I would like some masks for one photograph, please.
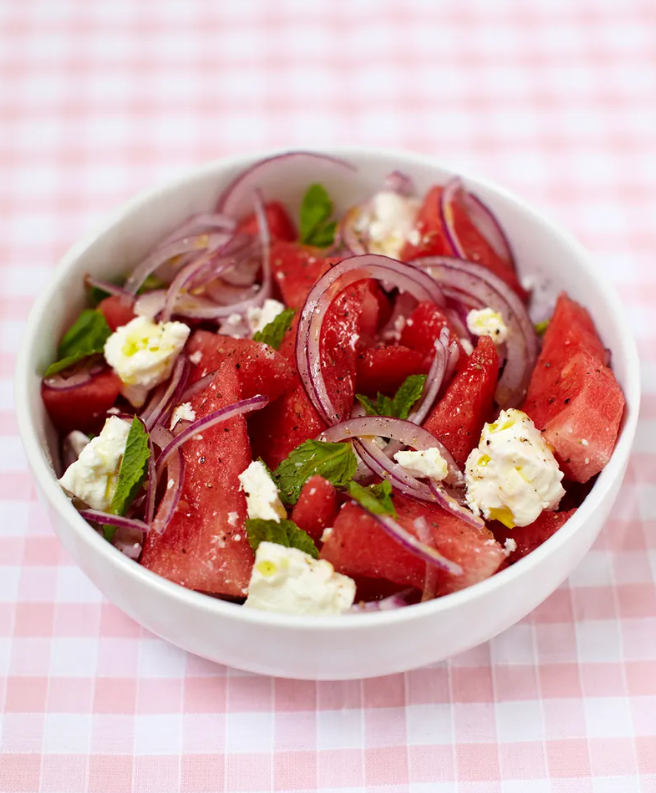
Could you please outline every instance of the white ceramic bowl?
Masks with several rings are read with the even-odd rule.
[[[512,241],[522,275],[534,276],[554,295],[562,288],[589,308],[606,346],[611,349],[614,371],[628,400],[623,429],[611,460],[576,515],[553,537],[516,565],[468,589],[431,602],[392,612],[316,618],[271,614],[246,609],[184,589],[127,559],[87,526],[58,486],[51,462],[55,447],[53,431],[40,400],[40,376],[54,357],[58,338],[84,305],[83,273],[109,278],[127,272],[158,239],[193,212],[210,209],[230,177],[265,154],[231,158],[209,163],[165,186],[140,194],[119,210],[96,232],[74,246],[60,263],[30,314],[16,370],[16,403],[20,431],[39,494],[62,543],[82,569],[108,599],[150,631],[195,654],[245,670],[285,677],[316,679],[347,679],[391,674],[435,662],[487,641],[528,614],[557,588],[587,552],[603,524],[620,488],[635,431],[639,405],[639,365],[635,344],[620,304],[581,245],[515,196],[483,180],[466,177],[466,183],[492,207]],[[328,152],[348,159],[359,167],[363,197],[377,188],[388,171],[399,168],[413,177],[421,192],[452,173],[431,158],[402,152],[351,149]],[[276,187],[278,197],[293,199],[312,175],[286,176],[284,184]],[[337,185],[327,185],[341,209],[355,196],[341,195]]]

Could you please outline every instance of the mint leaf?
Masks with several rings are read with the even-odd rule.
[[[376,415],[407,419],[413,406],[422,395],[427,375],[410,375],[398,389],[393,399],[379,393],[375,402],[365,395],[355,394],[356,398],[365,409],[368,415]]]
[[[113,514],[123,515],[141,489],[146,475],[148,459],[150,455],[148,434],[141,420],[136,417],[132,420],[126,443],[126,447],[119,470],[117,486],[109,511]]]
[[[300,209],[300,243],[321,248],[329,247],[333,243],[337,222],[329,222],[333,209],[333,204],[325,188],[319,184],[312,184],[305,194]]]
[[[289,505],[296,504],[302,487],[311,476],[320,475],[337,487],[345,487],[354,476],[357,466],[357,459],[349,443],[336,443],[308,440],[292,451],[288,457],[279,464],[273,474],[279,489],[282,501]]]
[[[357,501],[364,507],[371,512],[375,514],[386,514],[396,517],[396,511],[391,497],[392,487],[389,481],[385,480],[378,484],[367,487],[363,487],[354,481],[349,482],[347,488],[349,495]]]
[[[277,350],[279,349],[285,333],[291,326],[295,309],[286,309],[278,315],[260,331],[256,332],[253,337],[253,341],[265,343]]]
[[[547,319],[535,324],[535,329],[536,333],[540,336],[544,336],[545,333],[550,323],[550,318]]]
[[[249,542],[254,552],[259,547],[260,543],[266,541],[301,550],[316,559],[319,557],[318,549],[308,534],[297,526],[293,521],[285,519],[279,521],[256,519],[247,519],[245,523]]]
[[[111,330],[102,314],[95,310],[88,309],[83,311],[74,324],[63,337],[59,346],[57,361],[49,366],[44,376],[49,377],[67,368],[73,364],[91,355],[102,353],[105,343],[111,334]]]

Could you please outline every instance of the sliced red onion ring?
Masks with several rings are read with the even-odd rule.
[[[158,472],[161,472],[163,466],[171,454],[190,439],[202,432],[218,424],[229,420],[237,416],[260,410],[268,404],[269,398],[263,395],[258,395],[218,409],[191,424],[178,435],[174,437],[162,451],[157,462]]]
[[[442,487],[431,480],[428,480],[428,486],[432,493],[436,502],[445,510],[459,517],[473,527],[482,530],[486,527],[483,519],[473,514],[466,505],[462,504]]]
[[[353,255],[363,255],[367,253],[368,243],[368,236],[365,230],[361,230],[359,227],[360,220],[364,210],[361,206],[354,206],[347,210],[339,221],[337,237],[339,242]]]
[[[213,256],[212,252],[208,251],[181,269],[176,275],[168,289],[161,319],[162,322],[169,322],[173,313],[180,313],[177,306],[178,302],[183,303],[188,297],[186,293],[189,286],[193,283],[195,279],[211,269]]]
[[[187,219],[184,223],[168,235],[160,244],[160,248],[165,246],[172,242],[178,241],[185,238],[202,233],[206,234],[216,231],[222,231],[227,233],[234,232],[237,223],[233,219],[221,214],[217,213],[206,212],[193,215]]]
[[[201,234],[172,242],[168,244],[158,248],[137,266],[127,279],[124,288],[130,294],[135,295],[148,276],[152,274],[164,264],[175,257],[192,252],[202,253],[216,250],[230,239],[226,234]]]
[[[166,463],[166,472],[167,484],[164,495],[158,507],[151,525],[153,531],[160,534],[167,528],[179,503],[184,483],[185,464],[181,449],[177,448],[170,456]],[[160,470],[156,480],[158,484],[162,474]]]
[[[141,415],[141,419],[145,424],[147,430],[149,431],[157,424],[166,420],[167,416],[178,402],[178,398],[184,390],[190,373],[190,365],[185,355],[180,355],[176,361],[170,378],[166,388],[158,402],[152,407],[147,416]]]
[[[155,509],[155,503],[157,487],[157,480],[155,460],[154,443],[149,436],[149,445],[148,474],[148,487],[145,508],[144,512],[145,516],[145,521],[149,526],[152,525]]]
[[[452,575],[462,575],[462,570],[461,566],[447,559],[434,548],[422,542],[392,518],[387,515],[375,514],[365,510],[369,516],[377,522],[385,531],[391,537],[407,550],[430,565],[441,568]],[[359,507],[363,508],[357,501]]]
[[[397,286],[413,295],[418,300],[429,300],[439,305],[444,305],[444,298],[441,291],[429,275],[413,265],[403,263],[384,256],[367,254],[344,260],[327,271],[316,283],[307,298],[301,314],[297,332],[296,361],[299,375],[309,398],[320,415],[327,424],[337,423],[340,419],[328,394],[322,371],[320,348],[322,323],[329,306],[338,294],[353,283],[370,278],[392,282]]]
[[[407,589],[383,599],[375,601],[357,603],[352,606],[348,613],[356,613],[382,611],[392,610],[412,605],[417,602],[417,590],[413,589]]]
[[[408,175],[396,170],[387,175],[384,181],[383,189],[393,192],[405,197],[408,197],[416,193],[415,187],[412,179]]]
[[[136,315],[146,317],[153,319],[163,310],[166,303],[167,291],[164,289],[158,289],[140,295],[136,300],[134,307],[134,311]]]
[[[430,411],[445,380],[448,362],[450,358],[449,343],[449,328],[443,328],[439,338],[434,343],[435,355],[428,373],[421,398],[409,414],[408,420],[413,423],[421,425]]]
[[[398,441],[404,445],[419,451],[431,448],[437,448],[447,464],[449,472],[445,482],[456,486],[463,485],[463,477],[449,451],[429,432],[423,428],[406,420],[381,416],[366,416],[346,420],[326,429],[318,436],[317,440],[336,442],[355,439],[367,449],[383,469],[387,479],[391,476],[396,480],[407,485],[409,489],[422,490],[421,483],[414,477],[409,474],[399,465],[389,460],[383,451],[370,440],[375,437],[383,437]],[[378,469],[375,473],[382,475]]]
[[[266,189],[269,183],[277,183],[277,186],[294,183],[296,174],[304,178],[304,184],[308,185],[313,181],[325,181],[325,177],[344,177],[352,176],[356,170],[354,166],[343,160],[320,154],[307,151],[290,151],[259,161],[238,175],[228,186],[218,201],[217,211],[237,219],[246,215],[252,208],[254,193],[259,189]]]
[[[437,588],[439,579],[435,565],[426,565],[426,569],[424,585],[421,601],[424,602],[435,598],[437,593]],[[417,536],[421,542],[430,547],[435,547],[433,536],[425,517],[421,516],[414,520],[414,524]]]
[[[88,383],[93,377],[101,372],[104,368],[104,364],[98,356],[90,356],[67,369],[43,380],[44,386],[50,389],[58,391],[70,391]]]
[[[182,394],[179,401],[180,404],[187,402],[207,388],[213,381],[216,375],[216,369],[204,376],[194,383],[189,386]]]
[[[447,257],[427,257],[416,260],[415,264],[427,270],[439,285],[446,297],[457,302],[471,297],[500,313],[508,329],[507,348],[507,360],[498,384],[495,396],[497,403],[503,408],[518,406],[523,400],[538,353],[538,339],[524,304],[511,288],[484,266]]]
[[[470,218],[480,233],[489,243],[501,259],[514,269],[515,261],[511,245],[502,227],[490,209],[477,196],[465,191],[463,200]]]
[[[132,299],[133,295],[129,291],[122,287],[107,281],[96,278],[89,274],[85,274],[84,278],[84,282],[87,288],[94,287],[111,295]]]
[[[224,306],[232,306],[238,303],[252,299],[259,292],[259,287],[254,285],[242,286],[236,286],[229,283],[222,278],[216,278],[206,284],[204,290],[206,295],[217,304]]]
[[[138,530],[144,534],[150,529],[147,524],[142,521],[112,514],[97,510],[91,509],[82,509],[79,513],[84,519],[93,522],[115,526],[121,528]]]
[[[144,534],[140,530],[128,529],[122,527],[117,529],[112,540],[112,545],[129,558],[136,562],[139,558],[143,548],[143,542]]]

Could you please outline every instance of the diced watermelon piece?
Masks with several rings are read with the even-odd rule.
[[[501,258],[472,222],[465,206],[456,200],[453,204],[453,212],[454,226],[466,255],[467,260],[484,265],[516,291],[523,299],[527,299],[527,293],[521,285],[511,263]],[[416,229],[419,241],[415,244],[407,242],[400,257],[405,261],[411,261],[418,258],[428,256],[454,255],[443,226],[440,205],[443,187],[435,186],[427,193],[417,218]]]
[[[117,328],[125,325],[135,318],[134,307],[134,301],[128,297],[112,295],[106,298],[99,303],[97,308],[104,316],[111,330],[115,332]]]
[[[403,586],[408,586],[423,590],[426,573],[426,562],[409,552],[385,532],[369,513],[354,503],[348,503],[340,511],[334,523],[332,533],[322,547],[321,557],[331,562],[337,571],[354,577],[382,578]],[[442,595],[464,588],[493,575],[505,559],[504,552],[487,529],[480,531],[440,508],[396,495],[394,500],[399,522],[405,529],[416,536],[414,521],[423,516],[431,527],[435,546],[444,556],[462,567],[463,574],[456,576],[439,569],[437,593]]]
[[[185,476],[181,500],[171,521],[162,534],[151,532],[147,534],[141,563],[150,570],[183,586],[212,594],[242,597],[246,595],[254,557],[245,533],[246,501],[237,476],[252,462],[245,419],[240,416],[203,431],[201,438],[189,440],[182,448],[185,465]],[[236,370],[227,362],[221,365],[212,384],[191,400],[195,415],[199,418],[242,398]]]
[[[76,429],[85,432],[97,432],[105,421],[107,409],[113,407],[119,395],[122,384],[118,376],[110,369],[105,369],[84,384],[68,391],[62,391],[49,388],[43,383],[41,391],[44,405],[54,424],[64,434]]]
[[[338,512],[337,492],[332,483],[320,476],[316,475],[309,478],[302,488],[297,502],[293,509],[291,518],[294,523],[309,534],[316,541],[320,540],[324,529],[331,527]]]
[[[508,564],[512,564],[537,548],[550,537],[575,513],[576,509],[561,512],[542,512],[536,521],[526,526],[509,529],[499,522],[491,522],[489,526],[500,545],[504,545],[507,539],[511,539],[515,541],[517,547],[508,557]]]
[[[436,305],[429,301],[423,301],[417,305],[413,312],[408,316],[400,336],[400,343],[405,346],[417,351],[432,359],[434,351],[434,344],[444,327],[450,328],[450,339],[457,339],[458,337],[443,311]]]
[[[497,382],[499,365],[498,356],[494,343],[489,337],[484,336],[480,338],[474,351],[468,359],[465,367],[459,371],[449,385],[445,394],[433,409],[423,426],[437,437],[451,453],[458,465],[463,466],[469,453],[478,443],[483,426],[490,416]]]
[[[566,477],[577,482],[585,482],[602,470],[611,457],[618,435],[625,404],[623,393],[612,372],[603,362],[605,357],[603,345],[586,310],[563,294],[559,297],[554,314],[546,333],[543,347],[532,376],[526,400],[522,408],[532,419],[554,451],[557,460]]]
[[[272,244],[270,254],[272,270],[274,279],[286,305],[291,308],[302,308],[307,296],[318,279],[334,264],[340,261],[340,257],[325,257],[321,250],[289,242],[277,241]]]
[[[314,437],[323,431],[326,426],[310,402],[300,381],[296,377],[296,385],[262,410],[253,413],[249,418],[248,425],[255,458],[261,457],[272,470],[295,448],[306,440]]]
[[[367,289],[362,291],[362,303],[360,313],[360,336],[372,342],[377,332],[390,318],[392,311],[392,306],[385,293],[376,281],[372,279],[367,282]],[[358,288],[357,282],[354,288]]]
[[[356,392],[374,396],[379,392],[393,396],[396,391],[408,376],[415,374],[426,374],[430,366],[430,359],[419,352],[400,345],[379,345],[362,351],[357,356]]]
[[[264,208],[270,236],[272,240],[293,241],[298,237],[293,223],[288,214],[286,208],[279,202],[273,201],[267,203]],[[255,213],[252,213],[239,222],[237,229],[237,233],[245,233],[256,235],[260,232],[257,219]]]
[[[191,383],[218,369],[222,362],[228,362],[236,371],[240,380],[243,399],[259,394],[264,394],[272,401],[294,386],[295,374],[294,369],[287,360],[269,345],[248,339],[238,339],[197,329],[192,335],[187,346],[187,354],[201,353],[200,362],[194,367],[191,378]]]

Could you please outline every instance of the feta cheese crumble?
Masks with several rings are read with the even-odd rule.
[[[257,549],[245,606],[271,612],[278,612],[305,615],[338,615],[348,610],[354,602],[356,588],[354,580],[335,572],[333,566],[325,560],[316,560],[309,555],[295,548],[288,548],[271,542],[261,542]]]
[[[418,199],[406,197],[391,191],[381,191],[374,196],[368,209],[362,212],[356,223],[356,230],[367,234],[369,240],[368,249],[373,253],[399,258],[404,245],[414,230],[417,216],[421,203]]]
[[[437,481],[443,480],[448,474],[448,465],[436,447],[421,451],[403,451],[397,452],[394,456],[395,461],[409,474],[419,478],[427,478]]]
[[[514,408],[501,412],[496,422],[484,426],[478,447],[471,452],[466,462],[465,473],[467,489],[467,501],[474,514],[500,521],[509,528],[528,525],[537,519],[543,510],[555,510],[565,492],[561,484],[563,476],[551,451],[532,421],[525,413]]]
[[[241,487],[246,493],[248,517],[254,519],[272,520],[277,522],[287,517],[287,512],[279,497],[276,485],[270,476],[264,464],[260,461],[253,461],[239,476]]]
[[[63,488],[86,503],[94,509],[105,511],[109,509],[117,486],[118,475],[130,428],[130,423],[113,416],[107,419],[101,433],[90,441],[81,451],[78,459],[70,465],[59,481]]]
[[[186,402],[177,406],[173,411],[170,425],[170,429],[173,430],[177,423],[181,421],[186,421],[191,422],[195,421],[196,417],[195,411],[194,411],[190,402]]]
[[[470,332],[477,336],[489,336],[493,340],[495,344],[502,344],[507,339],[508,333],[508,329],[500,313],[495,311],[491,308],[487,307],[479,310],[475,309],[468,312],[467,319],[467,326]]]
[[[252,307],[247,309],[245,316],[235,313],[228,316],[220,325],[220,334],[229,335],[236,338],[242,338],[251,337],[256,333],[260,332],[280,314],[285,310],[285,306],[277,300],[271,299],[266,299],[261,307]]]
[[[109,338],[105,344],[104,355],[108,363],[112,367],[123,383],[122,393],[134,407],[141,407],[145,402],[149,391],[169,378],[175,361],[185,345],[191,329],[182,322],[154,323],[151,319],[144,317],[136,317],[126,325],[118,328]]]

